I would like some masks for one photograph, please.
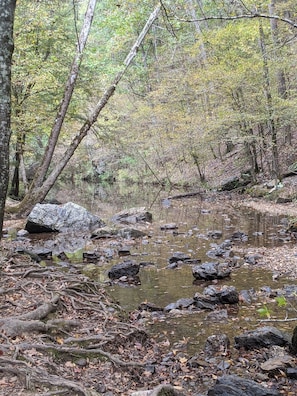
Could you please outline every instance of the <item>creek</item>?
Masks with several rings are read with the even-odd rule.
[[[212,282],[194,282],[190,264],[184,264],[175,269],[167,269],[168,260],[174,252],[182,252],[202,261],[216,261],[208,257],[207,253],[214,244],[219,244],[230,237],[235,231],[241,231],[248,236],[247,240],[236,243],[237,247],[246,249],[283,245],[282,230],[286,228],[287,220],[285,216],[272,216],[234,205],[232,200],[224,199],[222,205],[215,195],[211,195],[206,198],[199,195],[187,198],[167,200],[168,196],[174,196],[182,191],[168,191],[157,188],[114,184],[105,188],[88,184],[68,188],[64,185],[56,189],[54,197],[65,203],[70,195],[72,201],[85,207],[93,213],[98,215],[105,221],[118,212],[125,208],[145,206],[153,216],[153,222],[149,229],[150,237],[131,245],[131,256],[126,257],[141,262],[147,262],[152,264],[140,269],[138,285],[124,285],[114,284],[108,287],[109,292],[125,311],[130,312],[137,310],[139,304],[145,301],[163,307],[183,297],[190,298],[197,292],[202,293],[204,288]],[[230,338],[246,329],[252,329],[259,325],[259,316],[257,309],[263,305],[265,300],[251,304],[228,309],[228,319],[220,322],[209,321],[206,317],[209,312],[182,313],[178,315],[167,315],[152,316],[146,323],[151,333],[160,340],[168,340],[172,345],[186,342],[189,353],[194,353],[201,348],[209,335],[225,332]],[[238,291],[251,289],[260,290],[263,286],[278,288],[293,282],[286,279],[280,279],[274,282],[270,271],[251,266],[243,265],[233,271],[231,277],[214,282],[218,285],[234,285]],[[120,262],[125,258],[113,257],[103,271],[106,279],[107,270],[113,265]],[[160,226],[174,222],[179,227],[175,230],[162,231]],[[222,237],[216,240],[208,235],[215,230],[222,231]],[[291,331],[292,324],[281,323],[281,329]],[[280,310],[279,316],[285,316]],[[274,303],[273,309],[277,311]]]

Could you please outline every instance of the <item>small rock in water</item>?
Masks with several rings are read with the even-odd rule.
[[[184,261],[190,259],[190,256],[184,253],[180,252],[176,252],[174,253],[173,253],[172,257],[169,258],[169,262],[170,264],[173,263],[180,261]]]
[[[139,271],[140,266],[136,262],[132,260],[129,260],[115,265],[109,270],[108,275],[110,279],[119,279],[123,277],[124,276],[129,277],[133,277],[137,275]]]
[[[178,227],[176,223],[168,223],[170,224],[165,224],[160,226],[160,229],[163,230],[173,230],[178,229]]]
[[[120,247],[118,251],[118,255],[121,256],[127,256],[131,254],[130,252],[130,248],[125,246],[121,247]]]
[[[193,267],[192,272],[195,279],[207,280],[211,280],[224,278],[229,276],[231,272],[231,269],[230,269],[228,264],[226,263],[211,262],[207,262],[200,265],[197,265]]]
[[[212,238],[214,239],[218,239],[222,237],[223,234],[221,230],[212,230],[214,231],[209,231],[207,235]]]
[[[224,323],[228,320],[228,311],[225,309],[221,309],[223,310],[216,310],[211,312],[206,316],[206,320],[208,321]]]

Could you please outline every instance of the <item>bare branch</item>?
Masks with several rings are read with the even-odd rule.
[[[188,23],[192,23],[205,21],[214,20],[221,20],[232,21],[242,19],[252,19],[256,18],[271,19],[283,22],[295,28],[297,28],[297,23],[290,19],[278,16],[279,15],[270,15],[258,13],[257,12],[255,13],[238,15],[234,16],[205,16],[200,18],[194,19],[184,19],[176,17],[175,18],[180,21]]]

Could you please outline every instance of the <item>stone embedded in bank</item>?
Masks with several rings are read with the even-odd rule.
[[[27,218],[25,229],[31,233],[53,232],[74,231],[90,231],[105,225],[103,221],[98,216],[94,215],[82,207],[72,202],[61,205],[51,204],[36,204]]]

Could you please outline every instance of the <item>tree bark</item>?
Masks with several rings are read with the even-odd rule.
[[[36,173],[29,190],[30,191],[36,187],[40,187],[44,180],[48,171],[54,152],[62,127],[74,90],[79,71],[80,66],[92,23],[97,0],[89,0],[88,6],[85,14],[82,28],[78,39],[76,51],[66,85],[63,98],[60,103],[56,117],[48,141],[41,164]]]
[[[9,178],[9,145],[11,133],[10,118],[11,120],[11,61],[13,50],[13,29],[14,15],[16,0],[0,0],[0,237],[1,239],[4,216],[4,210]]]
[[[36,185],[24,198],[20,205],[12,208],[8,208],[8,211],[18,212],[20,214],[28,214],[33,206],[38,202],[41,202],[46,196],[63,170],[66,166],[81,142],[88,133],[97,120],[102,110],[114,93],[119,83],[135,57],[139,48],[146,36],[152,25],[158,16],[160,9],[160,5],[158,5],[151,14],[142,30],[123,63],[121,70],[118,73],[113,80],[111,84],[106,90],[101,98],[76,135],[60,160],[43,183],[42,185]]]
[[[197,19],[197,17],[194,5],[192,0],[188,0],[187,2],[190,16],[193,18],[194,22],[195,29],[196,31],[198,36],[201,36],[202,34],[202,30],[200,24],[200,23]],[[207,56],[205,46],[203,41],[202,39],[200,46],[199,45],[200,51],[200,56],[202,65],[205,66],[207,63]]]
[[[269,73],[268,58],[264,38],[264,33],[262,25],[260,20],[259,27],[259,43],[263,61],[263,74],[264,82],[263,87],[266,100],[267,116],[267,126],[271,141],[272,167],[272,176],[276,179],[281,179],[279,160],[277,141],[277,131],[275,123],[273,107],[272,93]]]
[[[278,66],[276,71],[276,75],[278,90],[278,94],[280,98],[284,99],[284,100],[288,98],[288,92],[285,72],[281,65],[281,59],[280,52],[279,48],[281,48],[281,44],[279,36],[278,21],[274,19],[271,19],[270,22],[272,38],[274,46],[274,50],[275,60]],[[291,145],[292,143],[292,133],[290,124],[284,127],[285,133],[285,142]],[[269,6],[269,11],[270,15],[275,14],[275,1],[271,0]]]

